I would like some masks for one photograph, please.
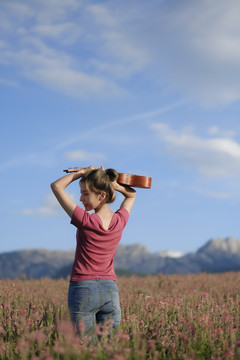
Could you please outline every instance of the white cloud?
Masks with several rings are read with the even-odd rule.
[[[240,86],[240,67],[239,63],[240,53],[240,25],[238,17],[240,6],[238,0],[232,0],[228,2],[221,0],[194,2],[184,0],[180,2],[150,2],[144,4],[124,1],[117,7],[110,2],[104,4],[89,6],[88,10],[96,21],[94,25],[98,30],[101,47],[95,55],[99,56],[92,61],[99,71],[131,77],[136,71],[144,76],[152,76],[153,81],[165,86],[165,88],[177,90],[185,95],[193,97],[203,104],[208,105],[225,104],[239,100]],[[152,71],[148,71],[151,66]]]
[[[111,11],[111,9],[108,9],[108,6],[103,4],[92,4],[94,5],[89,5],[86,7],[86,11],[92,15],[95,18],[96,22],[109,28],[115,27],[117,22],[121,19],[117,19]]]
[[[16,64],[16,62],[20,65],[22,75],[47,87],[64,93],[68,95],[80,98],[85,98],[89,96],[104,97],[122,96],[125,91],[112,81],[102,76],[90,74],[75,68],[74,60],[66,53],[52,49],[46,45],[42,40],[26,35],[25,40],[29,48],[18,52],[18,56],[13,52],[4,50],[2,62]],[[23,29],[21,32],[25,32]]]
[[[200,188],[194,187],[196,188],[192,188],[192,190],[208,197],[209,197],[222,200],[223,199],[229,199],[234,197],[233,193],[227,192],[216,191],[203,189],[204,188]]]
[[[42,205],[36,208],[26,208],[14,213],[25,216],[38,216],[42,217],[60,216],[64,215],[64,211],[62,209],[60,205],[54,196],[50,191],[43,199],[42,204]],[[69,194],[73,201],[75,201],[73,194]]]
[[[32,17],[34,14],[34,10],[27,4],[20,1],[3,1],[1,5],[2,5],[2,14],[7,15],[9,16],[4,18],[9,19],[20,20],[22,21]]]
[[[219,129],[218,126],[213,126],[215,125],[211,126],[208,130],[208,133],[211,135],[215,135],[219,133]]]
[[[86,98],[90,96],[96,96],[98,97],[107,95],[108,97],[115,96],[122,96],[125,92],[117,86],[112,82],[100,77],[88,75],[82,72],[72,69],[65,67],[58,66],[54,66],[59,64],[57,60],[56,63],[53,62],[50,67],[42,67],[36,68],[31,71],[25,71],[29,78],[33,79],[46,86],[55,90],[60,91],[68,95],[80,98]]]
[[[77,97],[92,96],[117,96],[125,94],[126,79],[131,81],[136,74],[142,77],[147,77],[165,89],[181,92],[184,96],[190,96],[205,105],[227,104],[240,99],[240,24],[238,16],[240,9],[239,0],[204,0],[197,2],[185,0],[168,2],[164,1],[139,2],[123,0],[116,5],[115,2],[107,1],[102,4],[94,4],[89,1],[84,2],[75,0],[42,0],[41,2],[4,0],[0,17],[0,26],[1,30],[0,43],[6,43],[2,49],[0,61],[7,66],[12,64],[18,73],[52,89]]]
[[[181,161],[182,165],[194,168],[207,177],[219,178],[217,177],[232,177],[240,175],[240,144],[234,140],[229,138],[203,138],[194,134],[193,132],[185,129],[181,131],[176,131],[170,128],[167,124],[161,123],[151,123],[151,128],[155,130],[159,139],[165,146],[166,151],[175,158]]]
[[[67,160],[78,161],[87,161],[94,162],[100,160],[101,160],[105,161],[105,157],[103,154],[99,153],[89,152],[82,150],[74,150],[76,151],[71,151],[66,153],[65,156]]]
[[[39,166],[48,167],[53,164],[53,160],[52,153],[51,151],[42,151],[44,152],[35,153],[31,152],[24,155],[17,155],[17,153],[15,157],[10,158],[2,163],[0,165],[0,171],[5,171],[5,169],[10,168],[26,166]]]
[[[35,16],[38,23],[48,23],[65,21],[66,17],[75,15],[76,13],[78,14],[82,7],[82,0],[50,0],[52,1],[44,0],[38,1],[33,4],[31,0],[28,0],[29,4],[35,11]]]
[[[151,61],[151,53],[144,43],[140,44],[136,35],[140,29],[138,29],[138,23],[136,23],[136,28],[133,33],[132,23],[133,19],[131,15],[134,17],[139,13],[138,9],[128,2],[127,4],[122,3],[116,7],[116,6],[109,2],[105,4],[95,4],[86,7],[86,15],[88,19],[93,25],[89,39],[91,46],[94,46],[96,50],[94,56],[90,60],[93,68],[102,73],[117,79],[128,78],[137,73],[142,71]],[[97,32],[98,36],[94,36],[94,32]],[[126,7],[128,10],[126,13]]]
[[[105,97],[122,96],[124,92],[119,85],[99,71],[94,73],[93,68],[89,69],[90,62],[84,58],[84,53],[85,45],[77,42],[82,33],[82,27],[80,19],[83,14],[79,14],[80,18],[75,20],[75,22],[68,20],[71,13],[77,6],[78,10],[81,6],[80,2],[63,0],[58,2],[53,1],[51,6],[45,1],[35,8],[29,3],[19,10],[25,16],[20,20],[15,18],[19,5],[13,1],[5,5],[5,22],[4,31],[6,40],[1,55],[1,62],[7,66],[11,65],[19,69],[20,74],[30,79],[47,87],[74,97],[85,97],[92,96]],[[73,45],[74,49],[69,50],[69,48],[65,49],[65,45]],[[73,56],[71,52],[75,53],[77,48],[79,53],[77,57]],[[49,40],[57,40],[54,42],[49,42]],[[29,17],[31,20],[31,25],[29,22]],[[46,18],[42,15],[47,14]]]
[[[188,0],[179,2],[172,6],[170,5],[160,16],[158,23],[159,31],[155,33],[160,33],[159,42],[162,55],[158,52],[156,54],[156,60],[160,60],[168,75],[168,79],[172,85],[190,95],[202,103],[207,105],[226,104],[239,99],[240,87],[240,67],[239,63],[240,55],[240,23],[237,15],[240,10],[240,4],[238,0],[231,0],[227,2],[223,0],[215,0],[211,1],[205,0],[198,2],[189,2]],[[156,14],[156,21],[159,14]]]
[[[233,138],[236,134],[237,133],[233,130],[223,130],[218,127],[219,126],[214,125],[212,126],[208,129],[208,134],[214,136],[230,138]]]
[[[78,39],[82,32],[81,27],[71,22],[65,22],[67,23],[53,24],[41,24],[36,26],[32,28],[32,32],[39,36],[40,37],[52,39],[58,41],[59,41],[64,44],[70,44],[74,43]]]

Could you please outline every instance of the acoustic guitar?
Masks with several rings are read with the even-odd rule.
[[[122,173],[120,173],[119,172],[117,181],[119,184],[126,185],[139,188],[144,188],[148,189],[151,188],[151,184],[152,178],[150,177],[137,175]],[[76,168],[70,168],[66,170],[62,170],[67,173],[71,173],[76,172],[81,170],[81,168]]]

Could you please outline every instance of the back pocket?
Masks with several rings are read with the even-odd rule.
[[[74,307],[76,307],[76,310],[81,312],[89,310],[88,309],[89,305],[92,298],[90,295],[90,289],[86,287],[76,287],[76,289],[74,289]]]

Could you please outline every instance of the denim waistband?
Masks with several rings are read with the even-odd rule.
[[[98,279],[99,278],[95,279],[84,280],[76,281],[70,281],[71,286],[72,285],[76,285],[77,286],[78,284],[89,283],[93,283],[91,284],[98,283],[109,283],[116,284],[116,281],[111,279],[106,279],[100,278]]]

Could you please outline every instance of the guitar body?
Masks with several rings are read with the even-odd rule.
[[[128,185],[133,187],[142,188],[151,188],[151,181],[152,179],[153,178],[144,176],[127,174],[123,173],[119,173],[119,175],[117,181],[119,184]]]
[[[120,172],[117,181],[119,184],[126,185],[139,188],[151,188],[151,182],[152,178],[151,177],[136,175],[121,173]],[[70,168],[66,170],[63,170],[64,172],[69,173],[76,172],[82,169],[77,167],[75,168]]]

